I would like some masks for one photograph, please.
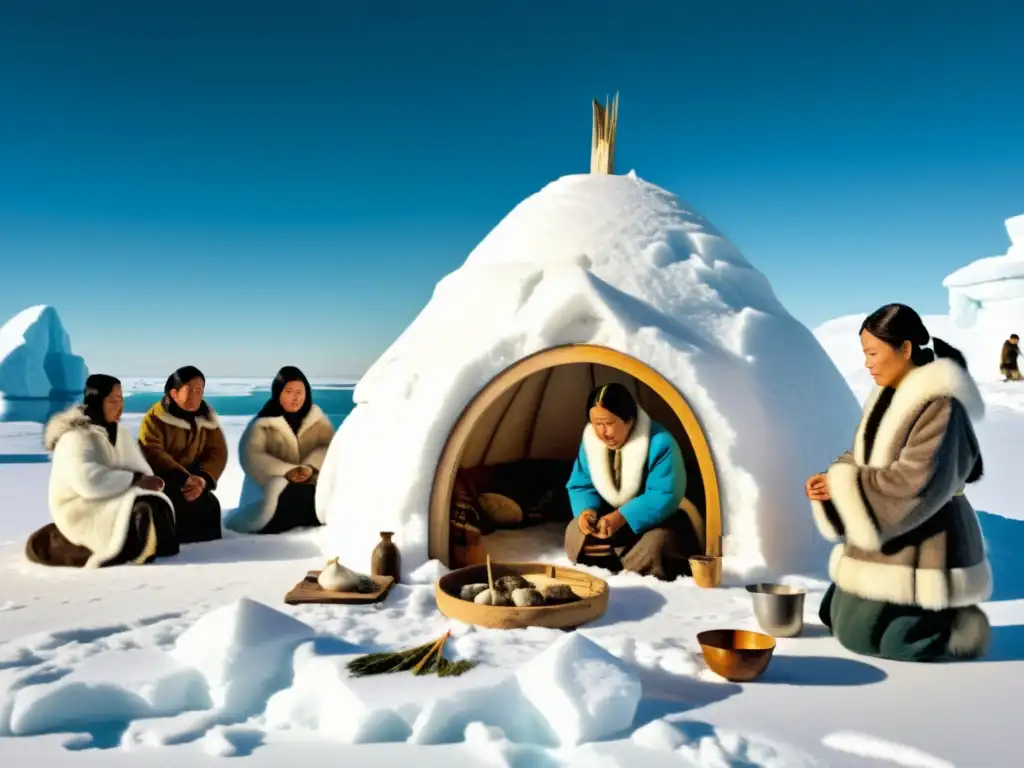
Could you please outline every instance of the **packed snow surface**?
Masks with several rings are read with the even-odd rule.
[[[820,466],[821,457],[844,450],[858,418],[857,401],[811,333],[782,307],[766,279],[704,218],[661,188],[631,176],[580,175],[561,178],[519,204],[471,253],[463,266],[443,279],[418,317],[361,379],[354,392],[355,408],[332,441],[318,484],[317,504],[332,530],[324,552],[365,570],[380,530],[395,531],[404,569],[415,569],[428,560],[428,508],[435,470],[445,442],[463,409],[486,384],[506,368],[533,353],[574,342],[602,345],[639,359],[669,380],[693,408],[711,447],[721,496],[726,574],[819,571],[828,550],[805,512],[802,481]]]
[[[6,322],[0,329],[0,398],[49,398],[53,394],[72,392],[81,394],[88,372],[84,360],[72,352],[70,339],[55,308],[45,305],[38,305],[27,308]]]
[[[1024,586],[1020,565],[1024,529],[1019,507],[1019,441],[1024,422],[1024,387],[981,383],[989,414],[978,427],[987,473],[968,493],[982,520],[996,583],[992,601],[983,606],[994,627],[992,651],[982,662],[938,665],[904,664],[853,656],[826,635],[816,616],[825,582],[788,574],[782,581],[807,587],[804,635],[780,640],[766,675],[754,684],[731,684],[708,671],[695,638],[698,631],[719,627],[756,629],[749,596],[740,586],[701,591],[689,579],[665,584],[646,577],[585,569],[608,580],[611,594],[606,615],[571,634],[550,630],[488,630],[449,621],[436,610],[432,583],[445,569],[434,560],[425,564],[375,606],[286,606],[282,596],[308,569],[323,566],[318,531],[271,536],[226,535],[225,540],[185,546],[179,556],[148,566],[82,571],[33,567],[23,559],[24,537],[46,520],[47,463],[5,463],[5,456],[41,455],[41,424],[0,424],[0,624],[0,764],[161,768],[235,757],[255,766],[301,765],[306,768],[468,765],[567,768],[710,766],[756,768],[1015,765],[1019,757],[1019,694],[1024,671]],[[449,658],[474,658],[482,664],[460,678],[392,676],[351,679],[345,665],[355,654],[416,646],[450,629]],[[565,565],[557,529],[543,542],[540,530],[500,532],[489,546],[499,560],[517,556]],[[227,417],[224,422],[232,458],[217,490],[226,511],[236,503],[241,485],[236,446],[247,419]],[[549,673],[548,698],[532,694],[529,681]],[[125,426],[137,430],[139,415],[131,414]]]

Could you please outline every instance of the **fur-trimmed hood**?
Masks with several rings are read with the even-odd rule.
[[[274,429],[290,439],[296,439],[305,432],[322,420],[328,420],[319,405],[313,404],[302,420],[297,433],[293,431],[284,416],[265,416],[256,418],[253,423],[253,427],[262,427]]]
[[[620,507],[636,496],[641,490],[649,456],[652,422],[645,410],[638,406],[635,422],[626,440],[618,450],[621,456],[621,483],[618,488],[614,482],[608,447],[598,436],[592,424],[588,422],[584,428],[582,442],[587,458],[592,483],[603,499],[614,507]]]
[[[102,427],[93,423],[85,414],[83,405],[77,404],[60,413],[56,414],[50,418],[44,430],[43,441],[45,449],[50,452],[54,451],[60,438],[70,431],[77,429],[90,429],[95,431],[106,439],[106,430]]]
[[[204,400],[196,414],[195,423],[197,427],[213,430],[220,429],[219,419],[215,411]],[[191,425],[186,421],[177,417],[170,413],[162,401],[156,404],[152,410],[153,415],[158,419],[169,425],[187,430],[191,430]]]
[[[884,388],[876,387],[865,403],[861,422],[858,428],[854,444],[854,456],[859,465],[886,466],[896,458],[892,452],[899,450],[896,439],[930,402],[946,397],[954,399],[961,404],[972,421],[979,421],[984,418],[985,404],[976,383],[969,373],[953,360],[942,358],[911,370],[900,383],[879,422],[870,456],[864,456],[867,425]]]

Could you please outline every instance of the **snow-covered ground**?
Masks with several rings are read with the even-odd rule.
[[[809,582],[803,637],[780,640],[770,669],[759,682],[737,685],[717,678],[704,667],[695,638],[697,631],[717,627],[756,628],[747,593],[737,586],[705,592],[687,582],[665,584],[629,575],[612,577],[607,615],[576,633],[595,645],[550,630],[500,631],[464,627],[441,616],[434,604],[431,565],[416,574],[423,583],[399,584],[379,607],[286,607],[282,596],[309,568],[321,565],[319,533],[239,538],[185,547],[180,557],[142,568],[124,567],[92,572],[47,570],[27,564],[21,553],[25,535],[46,521],[46,463],[0,463],[0,719],[0,761],[5,765],[201,765],[225,755],[240,756],[256,765],[421,765],[604,766],[797,766],[801,765],[1010,766],[1020,758],[1020,691],[1024,678],[1024,576],[1017,565],[1024,543],[1017,451],[1024,422],[1024,387],[984,384],[990,413],[978,430],[986,458],[986,476],[970,493],[981,511],[996,577],[996,594],[985,607],[996,630],[992,654],[981,662],[930,666],[903,664],[853,657],[824,634],[815,615],[824,584]],[[379,648],[409,647],[452,630],[454,653],[484,662],[460,679],[396,677],[349,681],[342,670],[348,654]],[[11,457],[40,452],[39,425],[2,424],[0,452]],[[538,547],[521,536],[505,545],[560,562],[556,538]],[[233,459],[220,488],[225,508],[238,498],[242,475]],[[225,426],[235,446],[245,419],[230,419]],[[566,658],[587,657],[572,678]],[[572,745],[572,734],[595,740]],[[556,733],[571,743],[558,747]]]

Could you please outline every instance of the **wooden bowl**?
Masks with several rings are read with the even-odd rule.
[[[718,587],[721,583],[722,573],[722,558],[717,556],[690,556],[689,561],[693,578],[698,586],[705,589]]]
[[[761,676],[768,666],[776,646],[776,639],[770,635],[744,630],[717,629],[698,633],[697,638],[702,650],[704,658],[709,668],[718,675],[732,682],[750,682]]]
[[[496,564],[492,562],[491,568],[494,580],[506,575],[519,575],[540,588],[556,583],[567,584],[580,599],[570,603],[529,607],[499,606],[484,605],[460,599],[459,595],[463,585],[488,582],[486,565],[471,565],[450,572],[439,579],[435,586],[435,597],[438,608],[444,615],[467,624],[502,629],[537,627],[572,629],[594,620],[605,614],[609,595],[608,582],[575,569],[533,562]]]

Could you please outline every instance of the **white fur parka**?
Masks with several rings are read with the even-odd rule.
[[[116,445],[112,445],[104,428],[89,421],[80,404],[50,418],[44,433],[44,446],[53,453],[48,498],[54,523],[62,535],[74,544],[88,548],[92,553],[85,567],[98,567],[119,554],[125,544],[132,510],[136,499],[142,496],[154,496],[164,500],[173,511],[171,501],[162,493],[143,489],[133,484],[136,472],[147,476],[154,475],[133,435],[119,424]]]
[[[334,426],[318,406],[313,405],[303,419],[296,435],[282,416],[255,418],[241,438],[240,463],[247,476],[246,491],[252,490],[254,494],[243,492],[243,504],[225,519],[225,526],[238,532],[257,532],[265,528],[274,516],[280,495],[290,482],[283,476],[294,467],[309,466],[319,471],[334,433]],[[259,488],[251,489],[253,484]]]

